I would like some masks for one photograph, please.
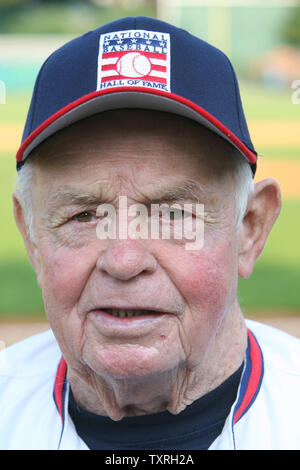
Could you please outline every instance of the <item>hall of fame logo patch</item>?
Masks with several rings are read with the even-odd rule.
[[[166,91],[170,91],[170,37],[168,33],[142,30],[126,30],[101,35],[99,48],[98,65],[97,90],[107,89],[112,87],[133,86],[137,87],[154,88]]]

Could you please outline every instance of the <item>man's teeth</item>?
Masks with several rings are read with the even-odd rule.
[[[110,314],[114,316],[123,318],[124,317],[129,317],[138,316],[149,313],[154,313],[147,310],[133,310],[115,309],[102,309],[105,311]]]

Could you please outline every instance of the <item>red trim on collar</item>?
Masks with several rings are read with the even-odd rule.
[[[65,382],[66,377],[67,365],[63,357],[62,357],[59,363],[57,370],[54,387],[54,399],[59,413],[62,421],[63,423],[63,390]]]
[[[262,378],[263,373],[263,369],[262,354],[258,343],[252,332],[248,328],[248,336],[250,352],[251,371],[249,377],[246,389],[242,400],[234,414],[233,423],[234,424],[238,421],[245,412],[257,394],[259,390]]]

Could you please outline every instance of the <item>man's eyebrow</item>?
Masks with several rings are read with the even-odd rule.
[[[80,192],[80,190],[73,189],[69,187],[62,186],[57,190],[47,199],[47,203],[49,207],[58,207],[62,205],[75,205],[98,204],[103,201],[103,194],[97,194],[90,192]]]
[[[203,185],[199,182],[195,180],[190,179],[184,181],[181,183],[169,188],[163,188],[159,190],[154,191],[152,196],[147,198],[147,202],[155,203],[168,202],[186,201],[188,200],[196,202],[200,202],[200,201],[205,193]]]
[[[168,203],[179,201],[191,201],[200,202],[200,198],[202,198],[204,194],[204,188],[198,181],[189,179],[168,188],[152,189],[150,192],[142,191],[136,188],[137,192],[140,196],[140,202],[156,204],[163,203],[163,202]],[[97,193],[91,192],[79,192],[82,190],[66,186],[60,186],[47,200],[47,204],[50,209],[63,206],[74,205],[78,206],[91,205],[97,206],[102,203],[112,203],[113,201],[99,187]]]

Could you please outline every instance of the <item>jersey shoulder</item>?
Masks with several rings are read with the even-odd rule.
[[[289,374],[300,377],[300,339],[285,332],[277,328],[266,325],[257,321],[250,320],[246,320],[247,326],[255,336],[262,350],[264,361],[271,365],[276,369]]]
[[[51,329],[45,332],[37,334],[18,342],[8,347],[2,351],[3,354],[0,366],[0,377],[16,377],[20,378],[32,377],[36,375],[51,375],[55,372],[61,356],[60,350],[53,333]]]
[[[53,395],[56,373],[61,356],[61,353],[52,331],[48,331],[30,337],[7,348],[0,367],[0,407],[1,411],[0,430],[0,450],[35,449],[57,448],[57,444],[61,430],[61,423]]]

